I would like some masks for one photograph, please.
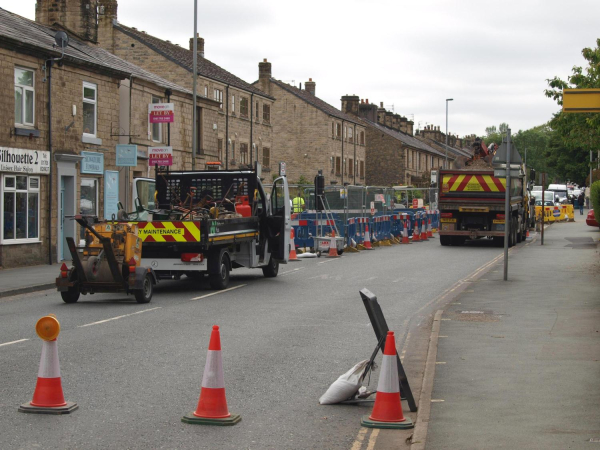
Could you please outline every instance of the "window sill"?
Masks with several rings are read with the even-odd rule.
[[[0,241],[0,245],[13,245],[32,244],[41,244],[42,242],[41,240],[37,239],[23,239],[19,240],[6,240]]]
[[[96,145],[102,145],[102,139],[92,136],[83,134],[85,135],[82,135],[82,142],[85,143]]]
[[[29,128],[22,126],[21,127],[17,126],[16,126],[14,131],[16,136],[22,136],[39,138],[41,134],[40,131],[34,128]]]

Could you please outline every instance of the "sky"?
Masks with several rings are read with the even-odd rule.
[[[600,33],[600,0],[427,0],[305,0],[298,2],[275,0],[198,0],[197,32],[205,39],[205,57],[251,84],[258,79],[258,63],[265,58],[272,62],[272,77],[297,86],[311,78],[316,82],[316,95],[340,110],[343,95],[357,95],[414,121],[415,130],[430,124],[446,131],[446,104],[448,108],[448,134],[484,136],[486,127],[508,122],[513,134],[546,123],[561,108],[544,94],[548,80],[556,76],[566,80],[574,66],[587,66],[580,52],[586,47],[594,48]],[[118,21],[187,48],[194,29],[192,0],[118,0]],[[35,16],[35,0],[22,0],[16,3],[0,0],[0,7],[33,20]]]

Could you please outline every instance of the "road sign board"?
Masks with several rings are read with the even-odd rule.
[[[600,89],[563,89],[563,112],[570,113],[600,112]]]
[[[491,163],[495,166],[502,164],[506,165],[507,155],[507,146],[506,142],[502,142],[502,143],[496,152]],[[511,150],[510,159],[511,167],[513,164],[518,165],[522,164],[522,159],[516,147],[512,141],[511,143]]]

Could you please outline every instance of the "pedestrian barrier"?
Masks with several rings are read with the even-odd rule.
[[[59,362],[57,342],[57,338],[60,332],[60,324],[54,315],[48,315],[39,319],[36,324],[36,332],[42,340],[42,349],[37,381],[32,401],[20,405],[18,411],[25,413],[48,414],[68,414],[77,409],[78,405],[73,402],[66,402],[63,394]]]
[[[414,427],[412,420],[404,417],[402,409],[399,385],[398,369],[395,342],[394,332],[388,330],[385,344],[375,402],[371,415],[362,417],[361,425],[369,428],[404,429],[409,429]]]
[[[572,223],[575,219],[574,218],[574,206],[569,204],[570,205],[562,205],[563,210],[566,221],[567,220]]]
[[[241,416],[236,414],[231,414],[228,409],[225,393],[224,377],[222,361],[219,326],[214,325],[211,334],[206,362],[202,381],[200,397],[195,411],[184,416],[181,421],[185,423],[207,425],[217,425],[221,426],[234,425],[241,421]]]

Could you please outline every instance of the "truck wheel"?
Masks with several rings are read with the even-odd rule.
[[[74,286],[68,288],[68,291],[61,292],[62,300],[66,303],[73,303],[77,302],[80,296],[80,292],[77,280],[78,279],[77,274],[74,268],[70,272],[68,278],[70,282],[75,282]]]
[[[263,275],[268,278],[272,278],[277,276],[279,267],[279,262],[277,261],[271,256],[268,265],[262,267]]]
[[[150,303],[153,293],[153,280],[151,274],[147,273],[144,277],[142,289],[134,292],[135,298],[138,303]]]
[[[452,245],[455,246],[460,246],[464,245],[465,241],[466,241],[466,237],[462,236],[453,236],[452,239]]]
[[[230,267],[229,262],[229,258],[227,253],[223,252],[220,256],[219,266],[218,273],[209,273],[209,282],[210,286],[214,289],[221,290],[226,289],[229,283]]]
[[[493,243],[495,247],[503,247],[504,245],[504,237],[493,237]]]
[[[440,244],[443,246],[447,246],[451,245],[451,236],[441,235],[440,238]]]

